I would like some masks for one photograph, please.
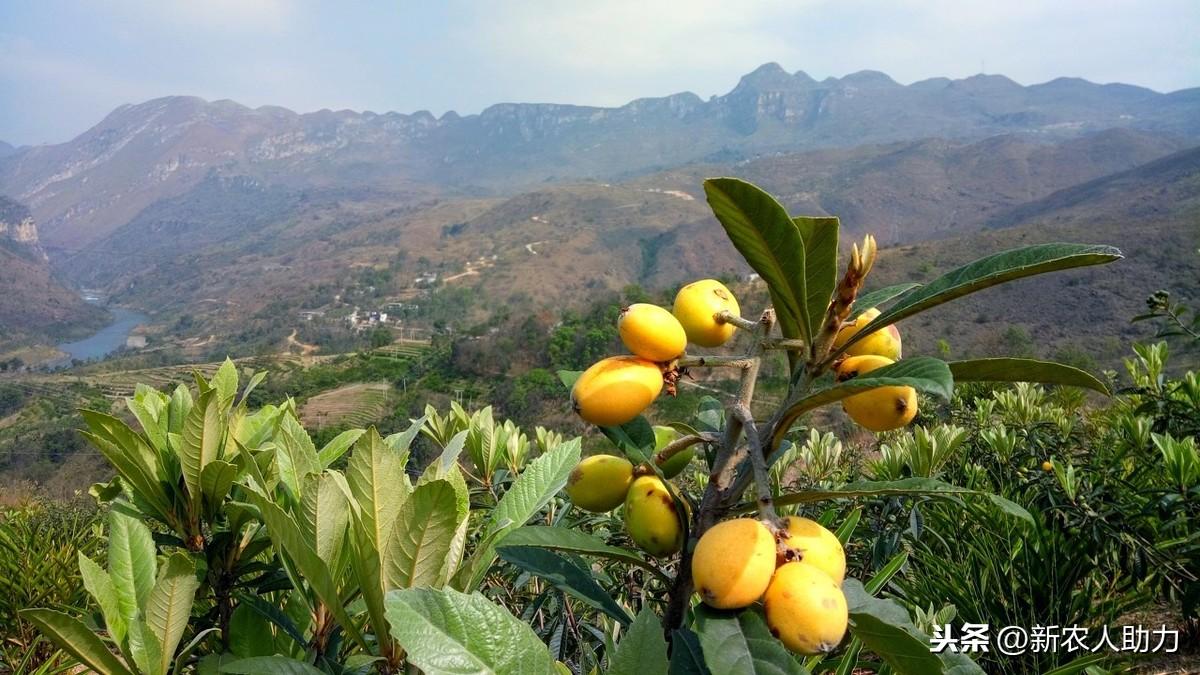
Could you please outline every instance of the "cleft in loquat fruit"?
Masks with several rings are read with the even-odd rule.
[[[573,470],[569,477],[565,490],[574,504],[584,510],[597,513],[610,511],[623,503],[633,479],[633,464],[624,458],[612,455],[602,454],[584,458]]]
[[[801,562],[789,562],[778,568],[765,593],[763,600],[767,624],[772,634],[793,652],[811,656],[830,652],[843,640],[848,624],[848,609],[845,597],[838,584],[817,567]]]
[[[895,361],[901,359],[902,349],[902,342],[900,334],[895,325],[888,325],[875,331],[856,342],[845,351],[846,356],[876,355],[885,357]],[[863,328],[881,314],[877,308],[870,308],[858,316],[853,323],[842,327],[839,331],[833,343],[833,349],[839,349]]]
[[[623,343],[633,354],[655,362],[669,362],[684,354],[687,342],[687,336],[682,326],[672,313],[656,305],[644,303],[636,303],[621,310],[618,319],[618,332]]]
[[[682,527],[677,506],[662,480],[655,476],[640,476],[630,485],[624,507],[624,519],[627,531],[635,543],[652,556],[663,557],[671,555],[679,551],[682,545]]]
[[[618,426],[634,419],[654,401],[662,390],[663,382],[662,370],[653,362],[636,356],[618,356],[603,359],[587,369],[574,384],[571,394],[573,409],[587,422],[600,426]]]
[[[688,284],[681,288],[675,299],[672,312],[682,326],[689,342],[704,347],[719,347],[729,340],[737,329],[733,324],[718,321],[714,316],[723,311],[728,311],[737,317],[741,313],[736,298],[721,282],[713,279],[705,279]]]
[[[696,590],[705,604],[718,609],[734,609],[747,606],[757,601],[765,592],[775,570],[776,546],[774,535],[759,521],[749,518],[739,518],[721,522],[710,528],[699,540],[693,553],[691,567]]]
[[[827,574],[835,583],[840,585],[844,578],[846,566],[845,552],[840,541],[835,534],[815,521],[797,516],[787,516],[783,521],[785,538],[782,545],[785,551],[777,562],[781,565],[791,562],[802,562],[816,567]]]
[[[879,432],[900,428],[911,422],[919,409],[915,388],[902,386],[885,386],[870,389],[843,399],[842,404],[845,411],[856,423],[872,431]],[[837,367],[836,378],[840,383],[870,372],[876,369],[893,363],[892,359],[875,355],[846,357]]]

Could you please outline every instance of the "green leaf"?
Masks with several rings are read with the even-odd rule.
[[[121,612],[117,597],[109,574],[80,550],[77,554],[79,567],[84,587],[95,600],[101,611],[107,630],[117,644],[124,643],[126,632],[126,624]]]
[[[228,410],[236,396],[238,384],[238,374],[236,366],[228,356],[211,379],[211,384],[217,395],[219,410],[224,411]]]
[[[707,666],[712,672],[724,675],[807,675],[807,671],[793,658],[780,641],[772,636],[763,618],[754,610],[746,610],[739,613],[713,610],[704,605],[698,605],[696,609],[696,630]]]
[[[182,442],[176,450],[178,454],[193,513],[199,513],[203,493],[202,474],[205,467],[211,462],[217,459],[222,439],[222,429],[219,400],[215,388],[201,395],[189,413],[184,423],[182,434]]]
[[[129,624],[127,635],[128,647],[127,651],[139,672],[149,675],[162,675],[159,669],[163,654],[162,646],[159,639],[146,622],[139,621]]]
[[[938,480],[929,478],[914,477],[893,481],[859,481],[847,484],[835,489],[806,490],[790,493],[785,493],[775,497],[774,502],[778,505],[785,505],[811,503],[836,499],[883,496],[919,496],[940,497],[983,496],[991,501],[1007,513],[1032,523],[1032,516],[1024,509],[1018,505],[997,495],[952,485]],[[750,511],[756,507],[752,504],[745,504],[738,507],[738,511]]]
[[[270,656],[260,656],[240,659],[220,665],[220,672],[242,675],[325,675],[322,671],[307,663],[284,656],[274,655]]]
[[[276,437],[279,443],[276,459],[280,479],[297,501],[302,498],[301,492],[304,476],[319,473],[323,470],[311,438],[293,413],[289,412],[281,417],[279,432]]]
[[[311,544],[305,539],[297,522],[257,489],[251,488],[248,492],[250,499],[258,508],[272,541],[279,550],[289,556],[307,584],[351,638],[363,649],[368,649],[363,636],[346,612],[336,584],[325,561],[320,558]]]
[[[672,645],[669,667],[669,675],[712,675],[705,663],[699,638],[693,631],[685,626],[672,631]]]
[[[201,488],[207,511],[210,513],[215,514],[230,491],[238,473],[237,466],[224,460],[212,460],[201,472]]]
[[[157,517],[166,523],[169,514],[173,512],[172,503],[163,486],[163,482],[172,483],[177,477],[168,478],[159,475],[160,461],[156,452],[140,437],[119,420],[103,413],[82,409],[80,413],[91,431],[81,432],[116,469],[132,491],[153,508]]]
[[[851,634],[887,663],[900,675],[981,675],[985,672],[964,654],[947,652],[938,655],[930,651],[929,638],[913,625],[906,609],[893,600],[883,600],[870,596],[858,580],[850,578],[842,582],[848,605]]]
[[[955,381],[1016,382],[1031,382],[1079,387],[1091,389],[1106,395],[1110,394],[1106,385],[1098,379],[1084,370],[1060,363],[1024,358],[985,358],[979,359],[947,362]]]
[[[826,311],[835,291],[837,282],[837,258],[840,223],[837,217],[816,217],[800,216],[792,219],[804,244],[805,303],[809,316],[809,325],[810,335],[819,335],[825,318]]]
[[[767,284],[783,335],[787,338],[799,338],[811,345],[811,320],[807,305],[805,246],[798,229],[783,207],[770,195],[750,183],[735,178],[713,178],[703,182],[708,203],[737,250]]]
[[[542,548],[596,556],[639,566],[662,576],[661,571],[637,551],[608,545],[598,538],[574,528],[534,525],[516,528],[497,543],[498,550],[510,546],[538,547]]]
[[[150,595],[146,605],[146,623],[153,632],[161,649],[156,672],[166,673],[173,661],[176,649],[188,624],[194,597],[199,585],[192,560],[185,553],[175,553],[168,558]]]
[[[662,625],[657,616],[648,607],[644,607],[621,639],[611,660],[606,675],[666,675],[668,671],[667,644],[664,638]]]
[[[167,410],[167,427],[169,433],[181,434],[184,422],[193,405],[193,401],[190,390],[184,385],[180,383],[173,392]]]
[[[318,474],[308,474],[302,481],[302,499],[297,514],[297,522],[304,537],[313,547],[317,555],[332,570],[336,570],[350,518],[350,510],[347,496],[340,488],[333,472],[327,471]]]
[[[318,453],[318,459],[322,468],[327,468],[350,449],[365,432],[363,429],[351,429],[341,433],[324,446]]]
[[[417,487],[403,505],[397,518],[383,558],[384,583],[386,589],[433,585],[437,582],[450,551],[458,524],[457,495],[453,486],[448,480],[434,480]]]
[[[37,627],[39,631],[60,648],[69,653],[85,665],[101,675],[132,675],[131,671],[107,649],[104,643],[79,620],[64,613],[47,609],[24,609],[19,612],[22,617]]]
[[[885,304],[895,298],[922,285],[917,283],[903,283],[886,287],[859,295],[854,302],[850,319],[854,319],[867,310]]]
[[[406,652],[409,660],[424,671],[444,675],[508,675],[514,673],[537,675],[554,675],[555,663],[546,647],[529,626],[478,593],[465,594],[449,589],[420,588],[391,591],[386,597],[387,615],[392,635]]]
[[[606,437],[635,463],[652,462],[652,456],[656,441],[653,428],[644,416],[640,415],[623,425],[607,427],[599,427]]]
[[[347,480],[358,507],[358,513],[373,548],[378,552],[382,551],[402,505],[413,490],[405,470],[409,454],[407,448],[402,450],[390,448],[372,426],[357,442],[346,469]]]
[[[1003,252],[974,261],[947,273],[928,284],[904,293],[893,305],[864,327],[834,354],[840,353],[850,346],[879,329],[930,308],[988,287],[1014,280],[1043,273],[1111,262],[1123,257],[1118,249],[1108,246],[1061,243],[1052,243],[1025,247]]]
[[[140,383],[136,385],[134,397],[125,399],[126,406],[133,413],[153,447],[159,449],[165,448],[167,431],[166,420],[163,415],[169,400],[166,396],[154,389]]]
[[[492,542],[479,547],[471,561],[469,582],[465,587],[474,588],[495,559],[495,540],[523,525],[553,498],[564,486],[571,472],[580,459],[581,439],[577,437],[558,446],[528,463],[523,471],[504,494],[493,510],[484,529],[483,538]]]
[[[141,521],[114,508],[109,516],[108,567],[112,585],[122,617],[129,628],[138,621],[155,584],[156,569],[155,548],[150,531]]]
[[[591,570],[583,568],[561,555],[543,548],[516,546],[506,546],[498,549],[500,557],[519,568],[547,581],[560,590],[597,609],[623,624],[627,625],[633,620],[624,609],[616,603],[607,591],[597,583]]]
[[[560,380],[567,389],[571,390],[578,379],[579,379],[584,371],[559,370],[558,369],[557,374]]]
[[[906,386],[950,400],[953,392],[953,377],[946,363],[933,357],[915,357],[901,360],[811,394],[799,400],[783,412],[780,424],[776,427],[771,448],[777,448],[790,428],[800,416],[816,408],[836,402],[865,390],[886,386]]]
[[[270,621],[248,604],[239,603],[230,617],[229,630],[229,647],[231,652],[237,656],[243,658],[273,655],[275,647],[274,637],[272,633]]]

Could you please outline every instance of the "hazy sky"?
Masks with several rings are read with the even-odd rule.
[[[689,90],[705,97],[731,90],[739,76],[770,60],[820,79],[866,69],[883,70],[904,84],[931,76],[964,77],[981,71],[1005,74],[1026,85],[1064,75],[1132,83],[1166,91],[1200,85],[1200,0],[879,0],[664,0],[451,0],[447,2],[258,0],[106,0],[99,2],[47,0],[0,0],[0,139],[16,144],[62,142],[85,130],[118,105],[176,93],[230,99],[252,106],[274,103],[304,112],[323,108],[474,113],[492,103],[508,101],[619,105],[631,99]]]

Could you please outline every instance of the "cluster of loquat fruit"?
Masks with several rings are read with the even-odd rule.
[[[846,557],[839,538],[817,522],[790,515],[781,519],[733,518],[713,525],[697,542],[691,561],[693,582],[702,602],[716,609],[740,609],[761,601],[770,631],[789,649],[808,656],[828,652],[841,643],[848,625],[847,601],[840,587],[846,571]],[[717,348],[732,338],[737,326],[722,319],[723,314],[739,317],[738,301],[721,282],[707,278],[682,287],[671,311],[652,304],[635,304],[622,310],[618,320],[619,335],[631,354],[606,358],[592,365],[577,379],[570,394],[574,409],[585,421],[601,426],[618,426],[634,420],[659,396],[689,344]],[[687,502],[675,499],[662,478],[647,466],[636,467],[628,459],[608,454],[587,457],[576,466],[565,488],[574,505],[591,512],[608,512],[622,505],[625,527],[632,541],[652,556],[665,557],[679,552],[683,544]],[[912,387],[889,386],[870,389],[843,399],[843,409],[858,424],[877,433],[907,425],[917,413],[917,395]],[[839,383],[892,363],[901,357],[901,337],[895,326],[888,325],[853,343],[833,367]],[[873,307],[839,329],[832,348],[839,350],[880,314]],[[669,456],[659,467],[665,479],[679,474],[693,457],[692,447]],[[677,436],[671,427],[655,426],[656,454]]]

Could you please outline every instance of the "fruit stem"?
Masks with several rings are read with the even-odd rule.
[[[713,315],[715,320],[722,323],[729,323],[744,330],[757,331],[760,325],[758,322],[751,321],[737,315],[733,314],[727,310],[723,310]]]
[[[671,442],[665,446],[654,457],[654,463],[660,467],[676,454],[694,445],[701,443],[716,443],[719,439],[715,434],[709,433],[700,433],[681,437]]]

